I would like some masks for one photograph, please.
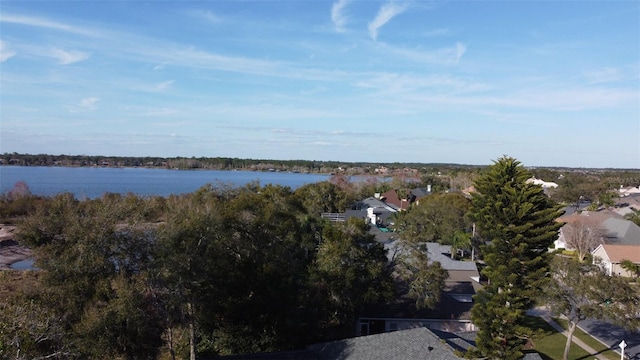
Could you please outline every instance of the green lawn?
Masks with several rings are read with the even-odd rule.
[[[574,333],[574,337],[577,337],[589,346],[596,350],[600,352],[600,354],[612,360],[618,360],[620,357],[620,355],[611,349],[580,329],[577,327]],[[555,321],[559,324],[566,330],[568,326],[568,321],[563,319],[556,318]]]
[[[540,354],[544,359],[551,360],[562,359],[563,354],[566,341],[566,337],[554,329],[541,318],[539,317],[527,316],[529,326],[534,329],[543,329],[545,336],[539,339],[532,341],[534,350]],[[574,344],[572,344],[570,349],[569,358],[574,360],[583,359],[590,359],[590,354],[581,348]]]

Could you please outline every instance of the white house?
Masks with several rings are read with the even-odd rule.
[[[533,183],[533,184],[542,186],[542,188],[557,188],[558,186],[559,185],[553,182],[547,182],[536,178],[534,177],[527,180],[526,183]]]
[[[608,275],[612,275],[615,274],[630,277],[634,275],[625,269],[620,265],[623,260],[629,260],[636,264],[640,264],[640,246],[636,245],[623,245],[601,244],[592,253],[593,257],[600,259]]]

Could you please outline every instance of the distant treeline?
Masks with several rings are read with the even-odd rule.
[[[351,174],[384,173],[388,171],[411,169],[421,171],[439,169],[471,169],[480,168],[481,166],[449,164],[399,163],[401,162],[387,163],[353,162],[303,160],[246,159],[222,157],[133,157],[86,155],[66,155],[5,153],[0,156],[0,165],[35,166],[60,166],[77,167],[92,166],[115,167],[151,167],[178,169],[244,170],[257,171],[289,171],[313,173],[332,173],[344,171]]]

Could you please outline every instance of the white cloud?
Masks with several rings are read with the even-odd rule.
[[[41,18],[27,16],[0,14],[0,22],[11,23],[30,26],[37,27],[41,27],[54,30],[59,30],[74,33],[88,35],[96,35],[91,31],[83,28],[77,27],[72,26],[61,23],[56,22]]]
[[[172,80],[168,80],[168,81],[163,82],[156,85],[156,89],[160,91],[168,88],[176,81]]]
[[[378,43],[380,50],[386,54],[391,54],[394,56],[400,56],[408,60],[432,64],[449,65],[453,65],[458,63],[466,52],[466,45],[458,42],[453,46],[431,50],[416,48],[397,47],[386,43]]]
[[[582,73],[586,80],[591,84],[607,83],[621,80],[622,78],[621,72],[618,69],[610,67],[606,67],[601,69],[586,72]]]
[[[205,11],[207,12],[203,13],[203,17],[208,21],[212,23],[219,23],[223,22],[223,19],[210,11]]]
[[[12,57],[16,55],[16,52],[12,50],[7,47],[5,42],[1,40],[0,41],[0,62],[3,62]]]
[[[331,19],[335,26],[336,32],[344,32],[347,19],[343,12],[344,9],[350,0],[338,0],[332,5],[331,14]]]
[[[406,10],[407,5],[403,4],[398,4],[391,2],[383,5],[379,10],[375,18],[369,23],[368,27],[370,36],[373,40],[377,40],[378,33],[379,29],[383,26],[394,17],[400,14]]]
[[[71,106],[67,106],[67,110],[72,113],[84,112],[88,111],[92,111],[96,109],[99,98],[95,97],[89,97],[81,99],[76,105]]]
[[[446,28],[437,28],[439,29],[435,29],[425,32],[423,35],[428,38],[433,37],[445,36],[451,34],[451,30],[450,30]]]
[[[89,53],[78,51],[67,51],[60,49],[51,49],[50,56],[58,59],[58,64],[62,65],[66,65],[86,60],[90,57]]]
[[[80,101],[80,106],[84,108],[94,108],[96,103],[100,100],[99,99],[95,97],[87,97],[89,98],[85,98]]]
[[[456,50],[455,63],[458,63],[466,51],[466,46],[463,44],[458,42],[457,44],[456,42]]]

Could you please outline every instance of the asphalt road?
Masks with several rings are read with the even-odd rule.
[[[626,359],[636,360],[640,360],[640,329],[636,329],[636,331],[629,331],[617,326],[599,320],[591,319],[587,319],[579,322],[579,327],[593,336],[597,338],[612,348],[619,351],[620,350],[619,345],[623,339],[628,345],[625,350]]]

